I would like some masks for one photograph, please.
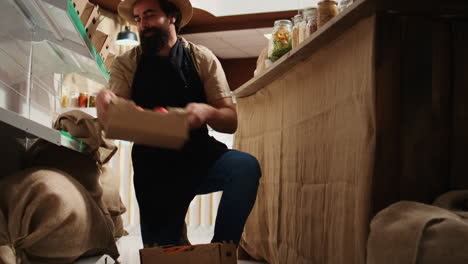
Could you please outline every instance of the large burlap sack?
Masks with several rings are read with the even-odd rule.
[[[437,264],[444,263],[457,264],[468,263],[468,191],[454,191],[446,194],[437,199],[433,206],[414,202],[400,202],[392,205],[377,214],[371,222],[371,231],[369,237],[367,249],[367,264]]]
[[[67,173],[59,170],[34,168],[7,177],[0,181],[0,264],[49,263],[71,263],[81,256],[90,256],[100,254],[107,254],[115,258],[119,257],[116,247],[112,228],[103,212],[94,201],[94,199],[82,185]]]
[[[98,122],[96,118],[81,111],[75,110],[61,114],[54,123],[54,129],[63,130],[88,144],[88,154],[82,154],[64,147],[60,147],[42,140],[35,143],[29,150],[30,158],[29,168],[38,166],[58,169],[66,172],[73,177],[86,188],[94,200],[103,211],[113,226],[115,236],[119,237],[127,234],[123,227],[121,216],[127,210],[121,200],[119,192],[118,178],[106,164],[116,152],[117,148],[111,141],[104,138]]]

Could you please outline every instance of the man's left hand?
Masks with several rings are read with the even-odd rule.
[[[201,127],[208,122],[208,121],[216,110],[215,108],[207,104],[199,103],[191,103],[186,106],[185,110],[187,110],[188,114],[188,119],[189,125],[191,129],[197,129]]]

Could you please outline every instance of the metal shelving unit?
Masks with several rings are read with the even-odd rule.
[[[102,59],[94,47],[75,9],[71,0],[5,0],[0,2],[0,127],[2,136],[9,135],[15,138],[41,138],[58,145],[65,146],[81,152],[86,152],[86,147],[76,139],[66,134],[51,128],[53,119],[61,113],[61,90],[62,74],[75,73],[102,84],[106,84],[109,76]]]

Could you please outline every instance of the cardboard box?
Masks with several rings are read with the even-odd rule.
[[[174,109],[169,111],[169,113],[161,113],[150,110],[138,110],[133,102],[120,98],[116,98],[110,103],[107,114],[108,114],[104,129],[107,138],[114,139],[118,139],[130,141],[140,144],[165,148],[178,149],[182,147],[189,136],[189,130],[187,118],[187,113],[181,109]]]
[[[203,245],[187,246],[164,248],[157,247],[151,248],[145,248],[140,250],[140,258],[141,264],[237,264],[237,256],[236,251],[237,249],[235,244],[212,243]]]

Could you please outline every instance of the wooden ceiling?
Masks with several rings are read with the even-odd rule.
[[[287,19],[292,17],[297,14],[297,11],[291,11],[277,12],[253,14],[218,17],[217,17],[206,11],[196,8],[194,8],[194,14],[192,19],[188,25],[181,30],[181,34],[222,31],[268,27],[272,27],[275,20],[282,19]],[[89,0],[93,3],[98,5],[102,8],[112,12],[117,13],[117,7],[121,0]]]

